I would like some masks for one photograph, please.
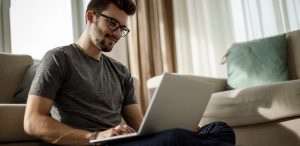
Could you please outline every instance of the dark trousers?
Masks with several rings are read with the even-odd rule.
[[[114,141],[107,143],[106,146],[231,146],[235,145],[235,135],[233,129],[223,122],[213,122],[201,128],[200,131],[196,132],[180,129],[173,129],[161,132],[153,135],[141,137],[137,137],[126,139]]]

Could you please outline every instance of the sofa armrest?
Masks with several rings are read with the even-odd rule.
[[[226,122],[232,126],[236,126],[254,124],[263,123],[290,117],[299,116],[300,114],[300,80],[291,80],[293,81],[288,81],[272,84],[253,87],[222,92],[214,93],[211,98],[202,119],[201,120],[200,125],[204,125],[213,121],[221,120]]]
[[[7,142],[27,141],[28,141],[36,140],[37,139],[26,134],[23,127],[23,123],[24,115],[26,104],[0,104],[0,132],[0,143]]]
[[[222,78],[216,78],[206,77],[194,75],[178,74],[179,75],[192,79],[201,81],[205,81],[214,85],[215,87],[214,92],[219,92],[224,91],[226,90],[227,80]],[[155,90],[158,86],[162,78],[162,75],[158,75],[158,76],[153,77],[147,80],[148,97],[150,101],[150,99],[154,93]]]

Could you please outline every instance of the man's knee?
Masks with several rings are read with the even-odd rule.
[[[235,143],[235,134],[233,129],[228,125],[224,122],[216,121],[218,122],[213,122],[202,127],[199,133],[201,135],[207,136],[212,138],[215,139],[226,142],[233,144]]]
[[[229,126],[224,122],[216,121],[217,122],[213,122],[208,124],[201,128],[200,133],[201,134],[216,134],[222,132],[222,133],[225,132],[234,133],[232,128]]]

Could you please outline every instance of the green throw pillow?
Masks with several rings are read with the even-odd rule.
[[[278,82],[285,81],[289,79],[288,75],[287,60],[287,41],[284,35],[277,35],[279,36],[270,37],[251,41],[242,43],[237,43],[233,44],[229,51],[227,58],[228,80],[228,85],[229,89],[235,89],[244,88],[266,84]]]

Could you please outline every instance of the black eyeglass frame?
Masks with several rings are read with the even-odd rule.
[[[126,37],[127,35],[130,31],[125,25],[121,25],[119,21],[112,17],[108,16],[96,11],[92,12],[97,15],[103,16],[104,17],[108,19],[108,27],[111,31],[115,31],[119,29],[120,27],[121,31],[121,37]],[[116,26],[115,28],[111,23],[114,21],[117,25],[118,24],[117,28]]]

